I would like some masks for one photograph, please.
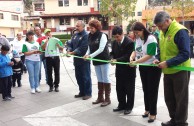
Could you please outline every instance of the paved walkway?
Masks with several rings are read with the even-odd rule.
[[[0,100],[0,126],[122,126],[160,126],[161,122],[169,120],[168,112],[166,106],[164,102],[163,89],[163,85],[162,78],[159,90],[158,107],[158,113],[156,121],[154,123],[150,124],[147,123],[147,119],[144,119],[140,116],[143,114],[144,110],[143,95],[139,73],[137,73],[136,83],[135,90],[135,105],[133,110],[130,115],[123,115],[123,112],[113,112],[112,109],[118,106],[115,87],[114,66],[111,66],[111,71],[110,75],[112,83],[112,87],[111,98],[112,102],[111,105],[102,108],[100,105],[92,105],[92,101],[96,100],[97,94],[97,87],[96,82],[97,82],[94,70],[92,65],[93,97],[86,101],[79,99],[75,99],[74,95],[78,93],[78,89],[74,75],[74,69],[73,65],[72,58],[63,57],[64,65],[61,60],[61,75],[60,92],[58,93],[54,92],[48,93],[48,85],[45,84],[44,75],[44,71],[42,76],[41,85],[42,93],[32,94],[30,92],[30,88],[28,80],[28,74],[24,74],[22,82],[23,86],[20,88],[17,87],[12,89],[13,94],[16,98],[11,101],[4,102]],[[194,84],[193,86],[194,78],[194,73],[192,73],[191,78],[190,85],[189,116],[188,123],[189,121],[189,126],[194,126],[194,112],[193,108],[194,102]],[[194,60],[191,61],[194,67]]]

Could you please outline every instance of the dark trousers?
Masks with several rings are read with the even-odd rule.
[[[188,126],[187,120],[188,116],[188,93],[189,75],[187,71],[183,71],[173,74],[164,74],[164,90],[165,100],[169,113],[170,117],[174,122],[175,120],[176,126]]]
[[[90,64],[91,63],[87,62],[81,65],[75,66],[75,75],[79,88],[80,94],[84,96],[87,95],[87,96],[91,96],[92,94],[92,89],[91,85],[92,87],[91,79],[91,75]]]
[[[46,57],[46,62],[47,68],[46,66],[47,72],[48,80],[48,84],[50,87],[54,87],[52,86],[54,85],[56,89],[59,85],[60,79],[60,60],[59,56],[55,56],[53,57]],[[52,74],[53,72],[53,68],[54,70],[54,83],[53,80]]]
[[[0,86],[1,86],[2,94],[2,98],[5,99],[5,97],[10,97],[11,95],[12,80],[12,77],[11,76],[7,76],[9,77],[0,78],[1,85]]]
[[[120,108],[132,110],[134,105],[135,89],[135,84],[136,70],[137,69],[133,68],[130,70],[125,72],[118,70],[116,70],[117,75],[116,78],[116,86],[117,98],[119,103],[118,107]]]
[[[23,71],[25,71],[26,73],[27,69],[25,65],[25,55],[23,55],[22,57],[21,55],[21,59],[23,64]]]
[[[141,80],[142,81],[142,85],[144,94],[144,101],[145,107],[145,111],[149,111],[150,115],[156,115],[157,113],[157,107],[158,91],[159,85],[161,74],[161,69],[157,67],[145,66],[140,66],[139,68]]]
[[[12,78],[12,82],[14,83],[12,83],[15,88],[16,80],[19,87],[20,85],[21,87],[21,72],[19,73],[13,73]]]

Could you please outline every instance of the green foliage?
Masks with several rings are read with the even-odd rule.
[[[121,23],[122,19],[126,19],[127,21],[128,17],[132,16],[133,18],[134,14],[133,16],[133,12],[135,9],[137,0],[101,0],[100,5],[100,13],[105,16],[109,18],[109,19],[113,21],[113,20],[117,22],[117,26],[118,25]]]
[[[172,0],[171,3],[172,1],[171,6],[172,6],[171,10],[168,10],[172,13],[171,16],[174,17],[180,17],[181,15],[183,22],[184,25],[184,21],[185,15],[186,15],[191,12],[192,12],[194,4],[194,1],[192,0]]]
[[[23,0],[24,5],[24,9],[30,16],[33,10],[32,4],[33,0]]]
[[[127,34],[131,29],[131,27],[133,23],[137,21],[136,19],[131,19],[133,20],[130,20],[126,30],[127,30]]]
[[[69,34],[63,34],[59,35],[52,35],[52,36],[57,38],[60,39],[64,46],[64,44],[65,44],[67,40],[71,39],[71,35]]]
[[[63,44],[64,45],[67,41],[68,40],[70,39],[60,39]]]
[[[53,37],[55,37],[59,39],[71,39],[71,35],[69,34],[63,34],[59,35],[53,35]]]

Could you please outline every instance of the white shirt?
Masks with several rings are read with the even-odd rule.
[[[39,50],[40,46],[38,42],[28,43],[30,42],[25,42],[25,44],[27,48],[28,52],[33,51]],[[27,59],[33,61],[40,61],[40,54],[32,54],[24,57],[26,58],[24,59]]]
[[[22,51],[23,45],[25,42],[24,40],[20,40],[20,42],[18,39],[14,39],[14,40],[10,42],[10,44],[12,48],[12,50],[14,50],[19,53],[23,52]],[[19,55],[21,56],[25,54],[23,54],[23,53]]]
[[[92,58],[98,55],[102,52],[103,52],[104,49],[107,43],[107,36],[103,33],[100,40],[100,44],[98,49],[96,51],[91,54],[90,55],[90,50],[89,46],[88,49],[86,53],[86,55],[88,55]]]

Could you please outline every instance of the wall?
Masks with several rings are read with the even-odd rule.
[[[59,7],[58,2],[58,0],[46,0],[45,3],[45,12],[43,13],[48,14],[53,14],[57,13],[55,14],[62,13],[79,13],[86,12],[90,12],[91,2],[91,1],[95,1],[92,3],[97,6],[97,0],[88,0],[88,5],[86,6],[77,6],[77,0],[69,0],[69,6],[67,6]],[[97,7],[95,7],[95,8],[96,12],[97,10],[96,11]]]
[[[6,35],[6,37],[14,37],[17,33],[21,31],[21,29],[19,28],[12,28],[0,27],[0,32],[2,35]]]
[[[138,11],[139,12],[142,12],[144,10],[147,3],[146,0],[137,0],[136,7],[134,13],[135,11],[135,16],[132,18],[133,17],[129,17],[127,20],[123,20],[122,24],[124,33],[126,34],[126,30],[130,20],[135,19],[136,19],[136,20],[141,22],[142,20],[142,16],[137,16]]]

